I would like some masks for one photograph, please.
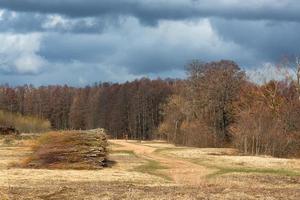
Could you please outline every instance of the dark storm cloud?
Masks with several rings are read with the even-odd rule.
[[[118,1],[106,0],[30,0],[0,0],[0,7],[15,11],[46,13],[54,13],[74,17],[90,17],[110,15],[118,16],[123,15],[136,17],[143,22],[152,24],[157,22],[157,20],[162,19],[178,20],[182,19],[202,17],[217,17],[230,19],[271,20],[300,21],[300,5],[298,0],[254,0],[250,1],[222,0],[152,0],[120,0]]]
[[[38,54],[47,59],[56,62],[68,62],[74,60],[79,60],[83,62],[94,62],[103,60],[117,51],[118,45],[121,41],[117,38],[112,35],[110,36],[101,35],[93,34],[65,34],[61,35],[56,33],[51,33],[44,36],[41,42],[40,50],[39,50]]]
[[[258,61],[274,62],[278,62],[286,56],[296,56],[300,55],[300,39],[299,35],[300,31],[300,24],[295,22],[280,22],[258,21],[227,20],[221,19],[214,19],[210,21],[212,25],[217,32],[219,36],[223,38],[226,41],[230,41],[235,43],[249,50],[256,52],[256,60],[252,60],[252,64]]]
[[[233,57],[237,60],[245,61],[245,57],[242,53],[237,56],[240,51],[239,46],[232,44],[224,44],[213,34],[208,20],[201,20],[198,22],[187,24],[183,22],[165,22],[156,27],[142,27],[134,18],[123,24],[122,28],[107,30],[100,34],[64,34],[50,33],[45,35],[42,39],[38,55],[52,62],[60,62],[67,63],[74,60],[89,63],[101,63],[102,66],[110,66],[115,68],[122,67],[126,68],[130,74],[136,75],[153,73],[158,74],[173,70],[182,70],[184,65],[191,60],[199,57],[208,60],[212,60]],[[182,32],[180,33],[181,30],[187,30]],[[212,47],[211,43],[215,43]]]
[[[99,33],[103,31],[107,25],[116,25],[120,20],[113,18],[109,17],[96,18],[98,19],[92,18],[81,18],[73,19],[67,18],[57,15],[47,15],[36,13],[30,13],[22,12],[14,13],[10,11],[3,10],[0,20],[0,32],[15,32],[19,33],[36,32],[59,32],[66,33],[64,32],[79,33]]]
[[[131,80],[142,76],[155,77],[183,77],[183,66],[193,59],[208,61],[223,59],[230,59],[235,61],[243,67],[262,66],[263,63],[275,63],[284,55],[299,55],[300,38],[300,4],[298,0],[178,0],[40,0],[0,0],[0,55],[7,59],[7,64],[0,65],[0,77],[2,81],[16,84],[29,83],[37,84],[64,83],[82,85],[98,81],[120,81]]]
[[[2,32],[25,32],[40,31],[41,29],[41,25],[45,19],[45,16],[35,14],[31,13],[26,14],[24,13],[20,13],[14,16],[12,12],[3,11],[0,23],[1,23],[0,30]]]

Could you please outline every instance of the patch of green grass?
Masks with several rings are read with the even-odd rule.
[[[112,150],[108,152],[111,154],[126,154],[137,157],[137,155],[133,152],[135,151],[129,150]]]
[[[208,168],[217,169],[218,171],[212,174],[208,175],[208,178],[216,177],[217,176],[232,173],[252,173],[267,174],[283,176],[289,176],[291,177],[296,176],[300,176],[300,172],[286,169],[263,168],[241,167],[223,167],[211,164],[206,163],[205,160],[193,159],[189,159],[191,162],[204,166]]]
[[[153,160],[147,159],[147,162],[144,164],[136,167],[131,171],[136,171],[138,172],[145,173],[153,175],[158,176],[167,180],[173,180],[170,177],[165,174],[158,171],[158,170],[165,169],[169,169],[166,167],[161,165],[160,162]]]
[[[9,135],[5,136],[2,136],[0,139],[1,140],[3,141],[0,141],[0,145],[3,147],[12,147],[16,146],[16,136],[14,135]]]
[[[283,176],[288,176],[292,177],[296,176],[300,176],[300,172],[286,169],[263,168],[241,167],[225,167],[212,164],[211,164],[206,161],[213,162],[212,160],[207,160],[208,158],[199,159],[180,158],[182,159],[203,166],[207,168],[215,169],[218,170],[214,173],[207,176],[209,178],[215,177],[221,175],[232,173],[252,173],[267,174]],[[162,148],[156,150],[155,153],[163,153],[166,151],[174,151],[190,149],[191,148]]]
[[[281,169],[255,168],[223,168],[219,167],[217,172],[213,174],[210,174],[209,177],[213,177],[230,173],[252,173],[267,174],[283,176],[289,176],[291,177],[296,176],[300,176],[300,172],[293,171],[285,169]]]

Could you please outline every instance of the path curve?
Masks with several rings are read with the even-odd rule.
[[[123,140],[111,140],[110,142],[122,146],[117,148],[120,150],[129,150],[134,152],[138,156],[145,159],[149,159],[157,161],[163,166],[167,166],[167,169],[163,170],[164,173],[173,179],[174,182],[178,184],[189,185],[194,185],[196,186],[203,183],[206,176],[214,172],[214,170],[206,168],[206,167],[195,164],[185,160],[178,159],[174,157],[169,157],[165,155],[155,152],[158,148],[143,145],[141,142],[141,144]]]

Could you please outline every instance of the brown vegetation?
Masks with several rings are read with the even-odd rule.
[[[247,80],[244,74],[235,63],[228,61],[221,61],[209,63],[193,62],[188,67],[188,79],[181,84],[170,98],[168,102],[164,107],[164,120],[159,129],[160,134],[169,141],[177,144],[201,147],[217,147],[236,146],[242,153],[255,155],[262,154],[283,157],[289,156],[294,157],[300,156],[300,113],[299,86],[297,82],[290,79],[282,81],[271,81],[262,85],[258,85]]]
[[[18,132],[27,133],[31,132],[38,133],[45,132],[50,130],[50,122],[47,120],[41,119],[36,117],[26,116],[22,116],[21,114],[17,114],[0,110],[0,125],[3,127],[11,128],[15,130],[16,131],[11,130],[11,132]]]
[[[229,126],[234,120],[234,103],[238,97],[238,92],[241,85],[245,78],[243,73],[236,64],[230,61],[226,61],[206,63],[195,61],[188,66],[187,71],[189,76],[187,81],[183,82],[176,94],[171,97],[164,110],[165,112],[165,120],[160,128],[160,132],[168,135],[168,140],[175,143],[179,144],[202,147],[218,147],[223,146],[229,143],[231,139],[231,135],[229,130]]]
[[[232,126],[232,131],[234,135],[234,144],[242,151],[247,154],[257,155],[258,154],[264,154],[281,157],[286,156],[291,156],[295,157],[300,155],[300,103],[294,83],[272,81],[260,87],[249,83],[241,90],[240,98],[236,107],[237,111],[237,116],[236,121]]]
[[[33,153],[21,163],[21,167],[39,168],[43,168],[54,169],[56,168],[61,169],[98,169],[102,168],[106,165],[108,152],[107,147],[108,145],[106,135],[103,133],[98,132],[80,131],[67,131],[65,132],[53,132],[47,133],[41,136],[33,146]]]

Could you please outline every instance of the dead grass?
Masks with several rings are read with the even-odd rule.
[[[117,147],[122,147],[122,145],[110,142],[108,142],[108,143],[110,147],[114,147],[119,148]]]
[[[196,200],[200,199],[207,200],[255,200],[259,199],[264,200],[275,200],[279,199],[288,200],[299,200],[299,190],[295,188],[267,188],[239,187],[223,185],[204,185],[200,187],[179,186],[173,185],[147,185],[116,182],[104,182],[98,181],[96,182],[74,182],[73,184],[69,184],[58,182],[54,185],[54,184],[43,187],[36,188],[30,187],[11,187],[10,194],[11,199],[25,200],[49,199],[56,200],[71,199],[78,200],[85,199],[89,200],[104,199],[114,199],[137,200],[143,199],[150,200],[156,199],[161,200],[179,199],[180,200]],[[21,194],[27,194],[26,196]]]
[[[30,152],[30,148],[23,146],[0,147],[0,163],[3,162],[0,168],[0,177],[0,199],[36,200],[47,199],[55,200],[71,199],[78,200],[85,199],[89,200],[102,199],[126,199],[130,200],[145,199],[186,199],[233,200],[272,199],[296,200],[300,199],[300,177],[288,174],[290,170],[296,169],[298,160],[292,160],[292,163],[279,159],[267,158],[241,158],[237,156],[224,155],[220,153],[227,150],[216,150],[215,156],[213,148],[209,150],[203,149],[199,156],[201,149],[174,147],[168,150],[160,144],[148,145],[141,143],[136,152],[136,143],[129,148],[123,145],[113,145],[108,158],[116,161],[116,165],[100,170],[67,170],[63,169],[57,170],[39,169],[7,168],[8,163],[26,157]],[[206,170],[217,174],[217,171],[212,171],[205,164],[214,164],[227,169],[211,178],[199,175]],[[175,181],[183,178],[199,180],[196,185],[179,184]],[[164,175],[176,174],[175,180],[167,180]],[[183,153],[194,154],[191,159]],[[193,161],[200,160],[198,164],[189,163]],[[176,152],[181,152],[182,157],[178,156]],[[267,167],[258,167],[266,164]],[[278,171],[269,171],[274,168]],[[177,165],[169,168],[171,164]]]
[[[160,142],[162,141],[156,142],[152,141],[150,142],[143,142],[141,143],[142,145],[156,148],[160,149],[163,148],[173,148],[176,146],[173,144],[168,143],[164,142]]]

